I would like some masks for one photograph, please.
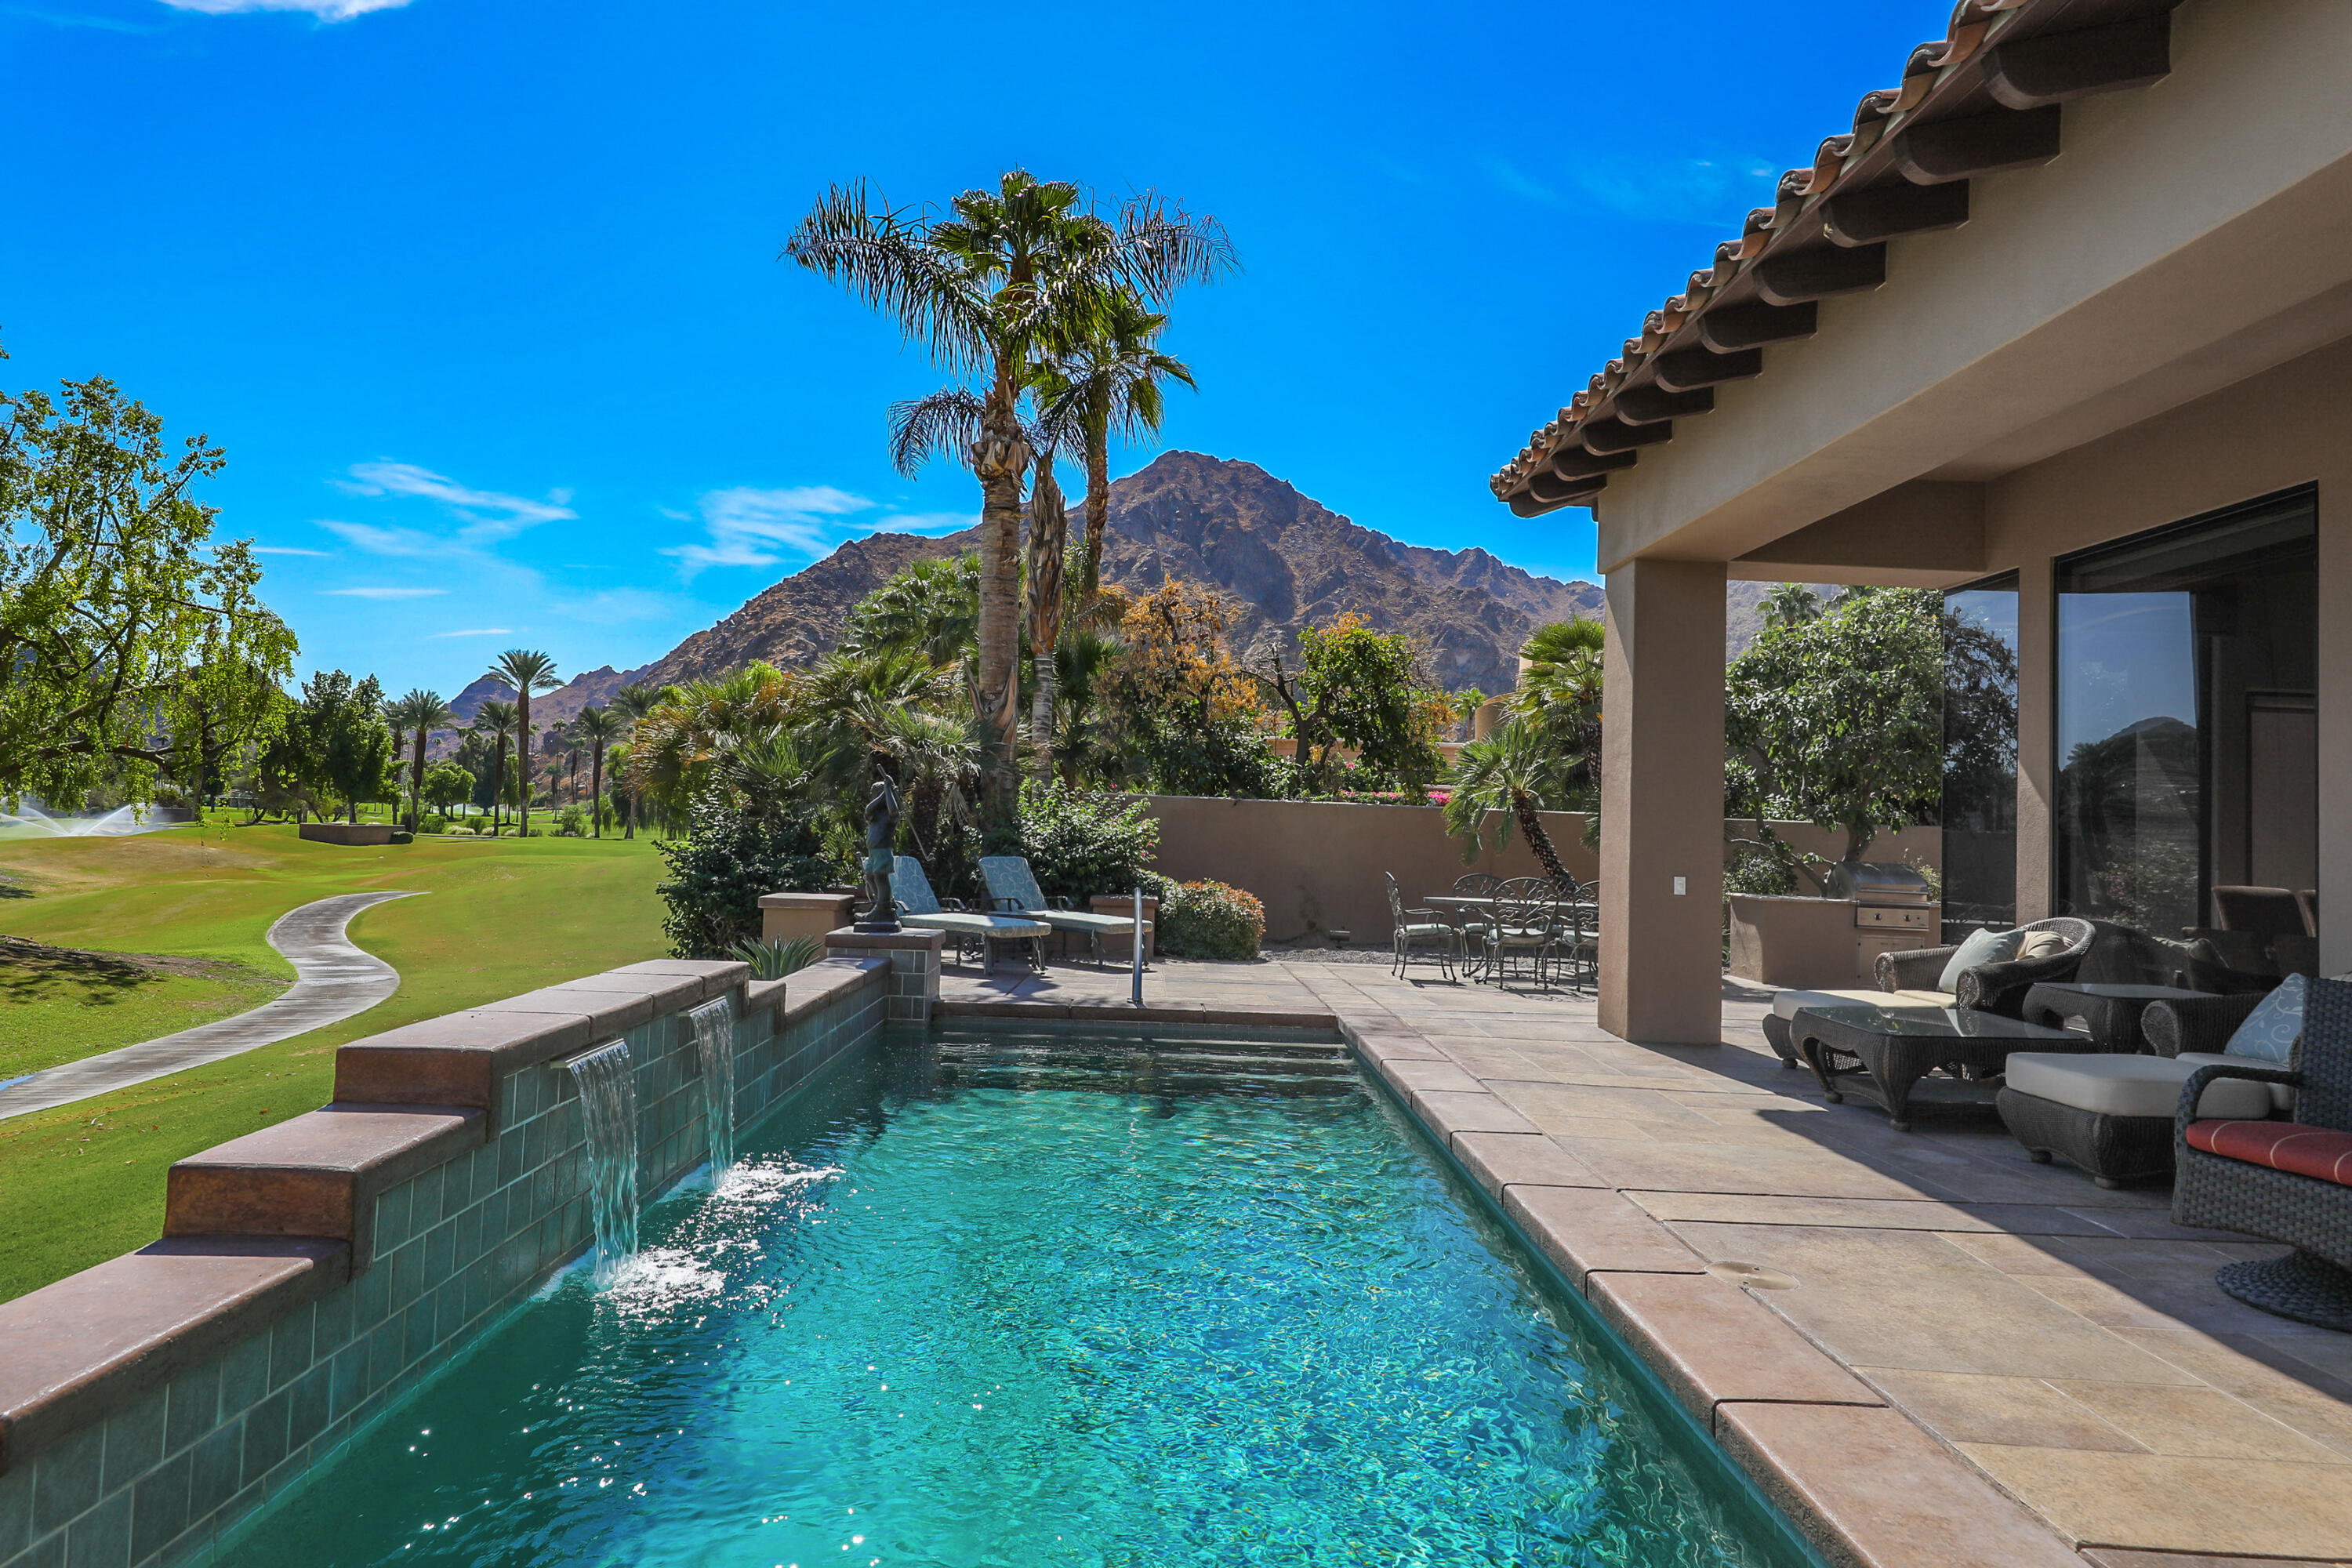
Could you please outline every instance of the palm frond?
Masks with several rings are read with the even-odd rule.
[[[979,437],[985,411],[984,399],[962,387],[948,387],[921,397],[892,403],[887,411],[891,461],[896,471],[911,478],[933,457],[944,456],[964,462],[973,443]]]

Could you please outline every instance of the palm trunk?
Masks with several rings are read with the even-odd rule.
[[[413,754],[410,801],[411,807],[409,830],[413,833],[416,832],[421,823],[421,779],[425,760],[427,731],[421,725],[416,733]]]
[[[1081,587],[1089,596],[1100,588],[1099,573],[1108,523],[1108,417],[1087,419],[1085,458],[1087,471],[1087,488],[1084,507],[1084,562]]]
[[[977,648],[978,679],[975,705],[984,748],[984,809],[992,822],[1009,820],[1017,791],[1016,733],[1023,479],[1032,455],[1022,435],[1014,409],[1015,392],[1009,371],[1000,371],[997,391],[992,393],[982,435],[971,450],[972,466],[984,494]]]
[[[517,699],[517,734],[520,826],[519,837],[527,838],[529,835],[530,799],[530,765],[531,727],[530,718],[529,680],[523,681]]]
[[[1054,776],[1055,669],[1055,651],[1058,641],[1063,598],[1063,554],[1066,533],[1066,516],[1062,494],[1054,475],[1051,452],[1038,456],[1033,494],[1028,563],[1031,643],[1035,677],[1032,715],[1032,739],[1039,783],[1049,784]]]
[[[604,744],[600,740],[593,748],[592,763],[592,837],[601,840],[603,795],[601,773],[604,757]]]
[[[1569,877],[1542,824],[1532,797],[1515,790],[1511,795],[1514,816],[1531,848],[1549,874],[1557,878]]]
[[[507,736],[500,734],[494,750],[494,764],[492,788],[493,837],[497,837],[502,825],[502,809],[504,792]]]

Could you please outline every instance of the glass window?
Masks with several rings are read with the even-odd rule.
[[[1946,593],[1944,610],[1945,686],[1942,842],[1944,938],[1959,942],[1972,928],[2015,924],[2018,633],[2018,577],[2012,573]]]
[[[2306,910],[2316,878],[2316,523],[2315,494],[2306,489],[2062,560],[2057,574],[2058,908],[2063,911],[2114,920],[2167,937],[2214,927],[2247,928],[2249,908],[2270,911],[2260,955],[2287,961],[2294,939],[2308,940]]]

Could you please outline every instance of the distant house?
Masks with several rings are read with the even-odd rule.
[[[2019,661],[2015,783],[1947,802],[1948,900],[1982,919],[2091,913],[2171,934],[2213,921],[2214,888],[2252,884],[2299,893],[2322,971],[2352,969],[2352,5],[2333,0],[1966,0],[1945,38],[1913,52],[1896,87],[1863,98],[1851,132],[1830,138],[1600,372],[1493,479],[1496,497],[1524,517],[1573,505],[1595,509],[1611,629],[1604,780],[1602,1022],[1620,1035],[1661,1042],[1719,1038],[1721,648],[1726,577],[1932,586],[2013,640]]]

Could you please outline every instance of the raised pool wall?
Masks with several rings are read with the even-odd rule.
[[[256,1511],[334,1453],[591,1243],[584,1116],[565,1058],[618,1037],[629,1042],[637,1102],[640,1191],[651,1198],[706,1160],[708,1139],[689,1009],[719,996],[732,999],[739,1129],[884,1026],[893,987],[887,961],[835,957],[781,981],[752,983],[744,963],[677,960],[639,963],[352,1042],[337,1050],[334,1102],[175,1163],[169,1175],[163,1239],[0,1306],[0,1568],[136,1568],[201,1561]]]

